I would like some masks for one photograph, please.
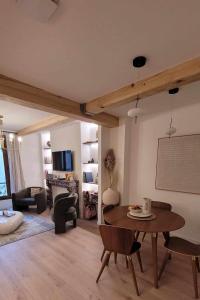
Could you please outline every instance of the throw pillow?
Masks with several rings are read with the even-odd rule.
[[[31,188],[31,198],[34,198],[35,195],[39,193],[40,193],[41,189],[42,188]]]

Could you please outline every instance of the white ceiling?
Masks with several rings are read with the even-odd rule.
[[[84,0],[60,0],[60,6],[51,20],[47,23],[41,23],[24,14],[16,5],[16,0],[0,1],[0,37],[1,41],[0,54],[0,73],[6,75],[78,101],[87,101],[128,84],[137,79],[141,79],[149,75],[197,56],[200,52],[200,0],[170,0],[166,1],[162,0]],[[139,54],[146,55],[148,59],[147,65],[137,75],[132,67],[132,58]]]
[[[25,107],[12,103],[5,101],[4,101],[0,99],[0,115],[3,115],[3,128],[4,130],[13,131],[17,131],[31,125],[40,121],[52,115],[48,113],[33,109]]]
[[[60,0],[60,6],[52,18],[48,23],[41,23],[25,14],[16,5],[16,0],[0,1],[0,73],[14,78],[80,102],[86,102],[91,99],[105,94],[144,77],[200,55],[200,0],[189,1],[185,0],[156,0],[152,1],[146,0]],[[193,104],[200,101],[200,82],[181,88],[179,94],[172,96],[165,92],[139,102],[144,115],[158,113],[182,106]],[[51,115],[50,114],[0,100],[0,114],[4,115],[4,129],[16,131],[33,124]],[[140,54],[148,57],[147,65],[137,74],[132,66],[132,58]],[[106,110],[110,113],[120,116],[127,116],[127,111],[136,104],[131,102],[130,104],[113,109]]]

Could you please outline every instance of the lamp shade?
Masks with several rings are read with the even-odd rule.
[[[166,135],[171,136],[176,133],[176,128],[174,127],[170,127],[166,133]]]
[[[142,110],[139,108],[133,108],[134,109],[130,109],[128,112],[128,116],[133,118],[136,117],[141,114]]]

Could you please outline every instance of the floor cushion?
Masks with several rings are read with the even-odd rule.
[[[0,216],[0,234],[8,234],[16,230],[23,222],[23,214],[21,212],[15,211],[15,215],[10,217]]]
[[[35,205],[36,203],[35,199],[30,197],[28,198],[22,198],[18,200],[15,201],[16,205],[22,206]]]

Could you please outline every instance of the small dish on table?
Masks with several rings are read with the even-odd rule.
[[[129,206],[128,209],[131,214],[134,213],[134,214],[138,214],[142,213],[142,206],[137,204],[135,205]]]
[[[129,206],[128,209],[129,210],[128,215],[133,217],[142,218],[146,218],[152,216],[152,213],[151,212],[147,213],[146,212],[144,213],[141,205],[131,205],[133,206]]]

